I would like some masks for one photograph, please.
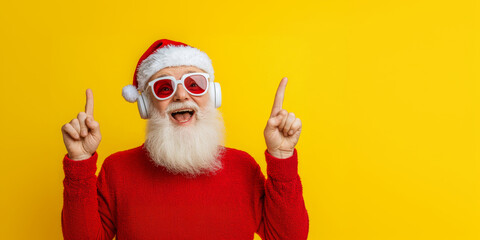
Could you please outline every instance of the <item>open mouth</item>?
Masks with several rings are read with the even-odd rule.
[[[191,120],[193,116],[195,113],[195,111],[191,109],[180,109],[174,111],[170,114],[174,120],[175,120],[180,123],[185,123]]]

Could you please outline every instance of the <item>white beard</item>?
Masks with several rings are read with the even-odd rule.
[[[213,104],[206,104],[208,105],[204,110],[199,109],[198,105],[191,101],[185,102],[173,102],[169,104],[167,109],[164,114],[159,113],[154,107],[150,108],[151,117],[148,121],[145,145],[151,159],[156,166],[163,166],[170,172],[176,174],[180,173],[189,176],[196,176],[204,174],[212,174],[222,168],[220,157],[223,152],[224,130],[223,120],[219,111],[214,108]],[[190,108],[195,110],[195,114],[191,117],[196,117],[194,125],[180,126],[172,122],[169,115],[170,111],[181,108]]]

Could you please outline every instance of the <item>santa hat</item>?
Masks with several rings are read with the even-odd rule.
[[[133,84],[124,87],[122,93],[123,97],[129,102],[135,102],[139,95],[138,90],[143,91],[147,82],[150,78],[153,75],[160,70],[167,67],[182,66],[194,66],[203,70],[209,74],[211,82],[214,80],[214,73],[211,61],[207,54],[197,49],[180,42],[177,42],[165,39],[161,39],[153,43],[141,57],[138,62],[133,79]]]

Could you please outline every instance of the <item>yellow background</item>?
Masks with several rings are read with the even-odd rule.
[[[480,239],[480,164],[479,27],[480,2],[476,1],[346,1],[340,0],[306,1],[132,1],[23,1],[3,0],[0,4],[1,152],[0,171],[0,239],[61,239],[60,214],[62,206],[62,158],[65,153],[60,128],[84,108],[86,88],[93,88],[95,100],[95,117],[100,123],[103,139],[98,151],[100,155],[99,168],[105,157],[117,151],[138,146],[143,142],[145,122],[140,119],[135,105],[123,101],[121,88],[130,83],[136,62],[146,48],[156,39],[167,38],[185,42],[206,52],[211,58],[223,92],[223,105],[220,109],[225,119],[227,134],[226,145],[250,152],[265,171],[263,128],[268,118],[278,82],[284,76],[289,77],[284,107],[302,119],[304,125],[299,144],[299,172],[303,183],[305,200],[310,219],[309,239],[363,239],[374,240],[397,239]]]

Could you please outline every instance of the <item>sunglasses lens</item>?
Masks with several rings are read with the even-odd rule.
[[[162,80],[160,80],[154,83],[153,87],[154,92],[158,98],[166,98],[172,95],[174,89],[172,80],[166,79]]]
[[[184,82],[185,88],[190,92],[193,94],[202,94],[206,92],[208,81],[204,76],[200,75],[193,75],[188,77],[184,80]]]

